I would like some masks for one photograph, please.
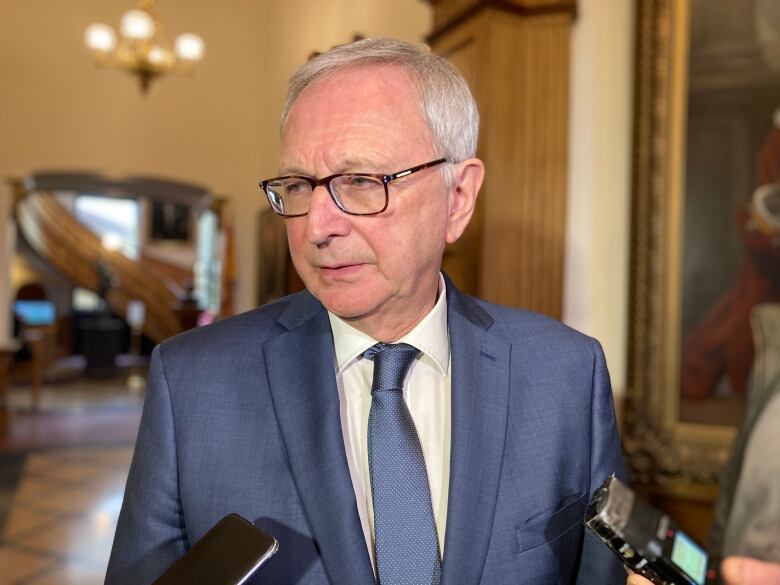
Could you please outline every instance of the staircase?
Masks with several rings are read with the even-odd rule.
[[[15,210],[19,229],[34,250],[55,269],[76,286],[98,292],[99,280],[97,266],[102,262],[118,279],[118,285],[111,289],[107,297],[111,310],[118,315],[126,314],[128,303],[132,300],[142,301],[146,308],[146,318],[142,333],[155,342],[159,342],[180,332],[182,328],[174,307],[179,300],[177,293],[182,289],[179,285],[153,267],[151,262],[135,261],[118,252],[109,252],[104,249],[98,236],[80,223],[49,192],[23,192],[18,195]]]

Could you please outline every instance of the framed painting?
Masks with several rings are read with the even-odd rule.
[[[190,240],[191,234],[191,225],[192,221],[189,207],[171,201],[151,200],[151,217],[149,235],[151,240],[160,240],[186,242]]]
[[[635,481],[660,484],[676,481],[715,483],[746,409],[755,348],[750,316],[758,305],[780,301],[780,128],[780,4],[772,0],[638,0],[634,135],[629,372],[625,418],[625,446]]]

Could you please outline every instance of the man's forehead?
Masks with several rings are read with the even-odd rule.
[[[359,82],[361,86],[379,86],[388,84],[407,87],[410,91],[414,90],[413,80],[407,68],[399,64],[380,62],[368,62],[349,65],[335,69],[322,75],[308,85],[301,93],[299,98],[311,91],[315,91],[321,86],[329,84],[341,85],[347,81]]]
[[[395,109],[409,113],[419,111],[418,102],[415,88],[406,70],[398,65],[384,64],[370,64],[339,69],[327,74],[313,82],[301,93],[292,105],[283,131],[294,120],[309,122],[326,116],[347,118],[371,115],[374,111]]]

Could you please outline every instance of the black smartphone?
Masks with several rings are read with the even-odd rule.
[[[637,498],[633,490],[611,475],[593,495],[586,510],[584,522],[622,561],[624,565],[657,585],[715,585],[721,583],[717,567],[717,561],[700,545],[680,529],[667,515]]]
[[[278,544],[274,537],[263,531],[239,515],[234,513],[224,517],[216,524],[161,576],[152,585],[241,585],[265,562],[278,550]]]

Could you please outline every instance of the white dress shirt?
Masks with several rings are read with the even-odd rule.
[[[396,342],[410,344],[422,352],[412,365],[404,383],[403,396],[414,422],[422,447],[430,488],[434,518],[441,552],[443,557],[449,484],[450,432],[451,419],[450,406],[451,382],[446,293],[444,278],[440,275],[439,295],[435,306],[415,328]],[[373,362],[362,357],[363,352],[378,342],[329,312],[329,317],[334,340],[336,363],[336,375],[339,394],[341,423],[347,459],[360,519],[372,563],[375,567],[375,535],[367,443],[368,418],[371,405],[371,388],[373,376]]]

